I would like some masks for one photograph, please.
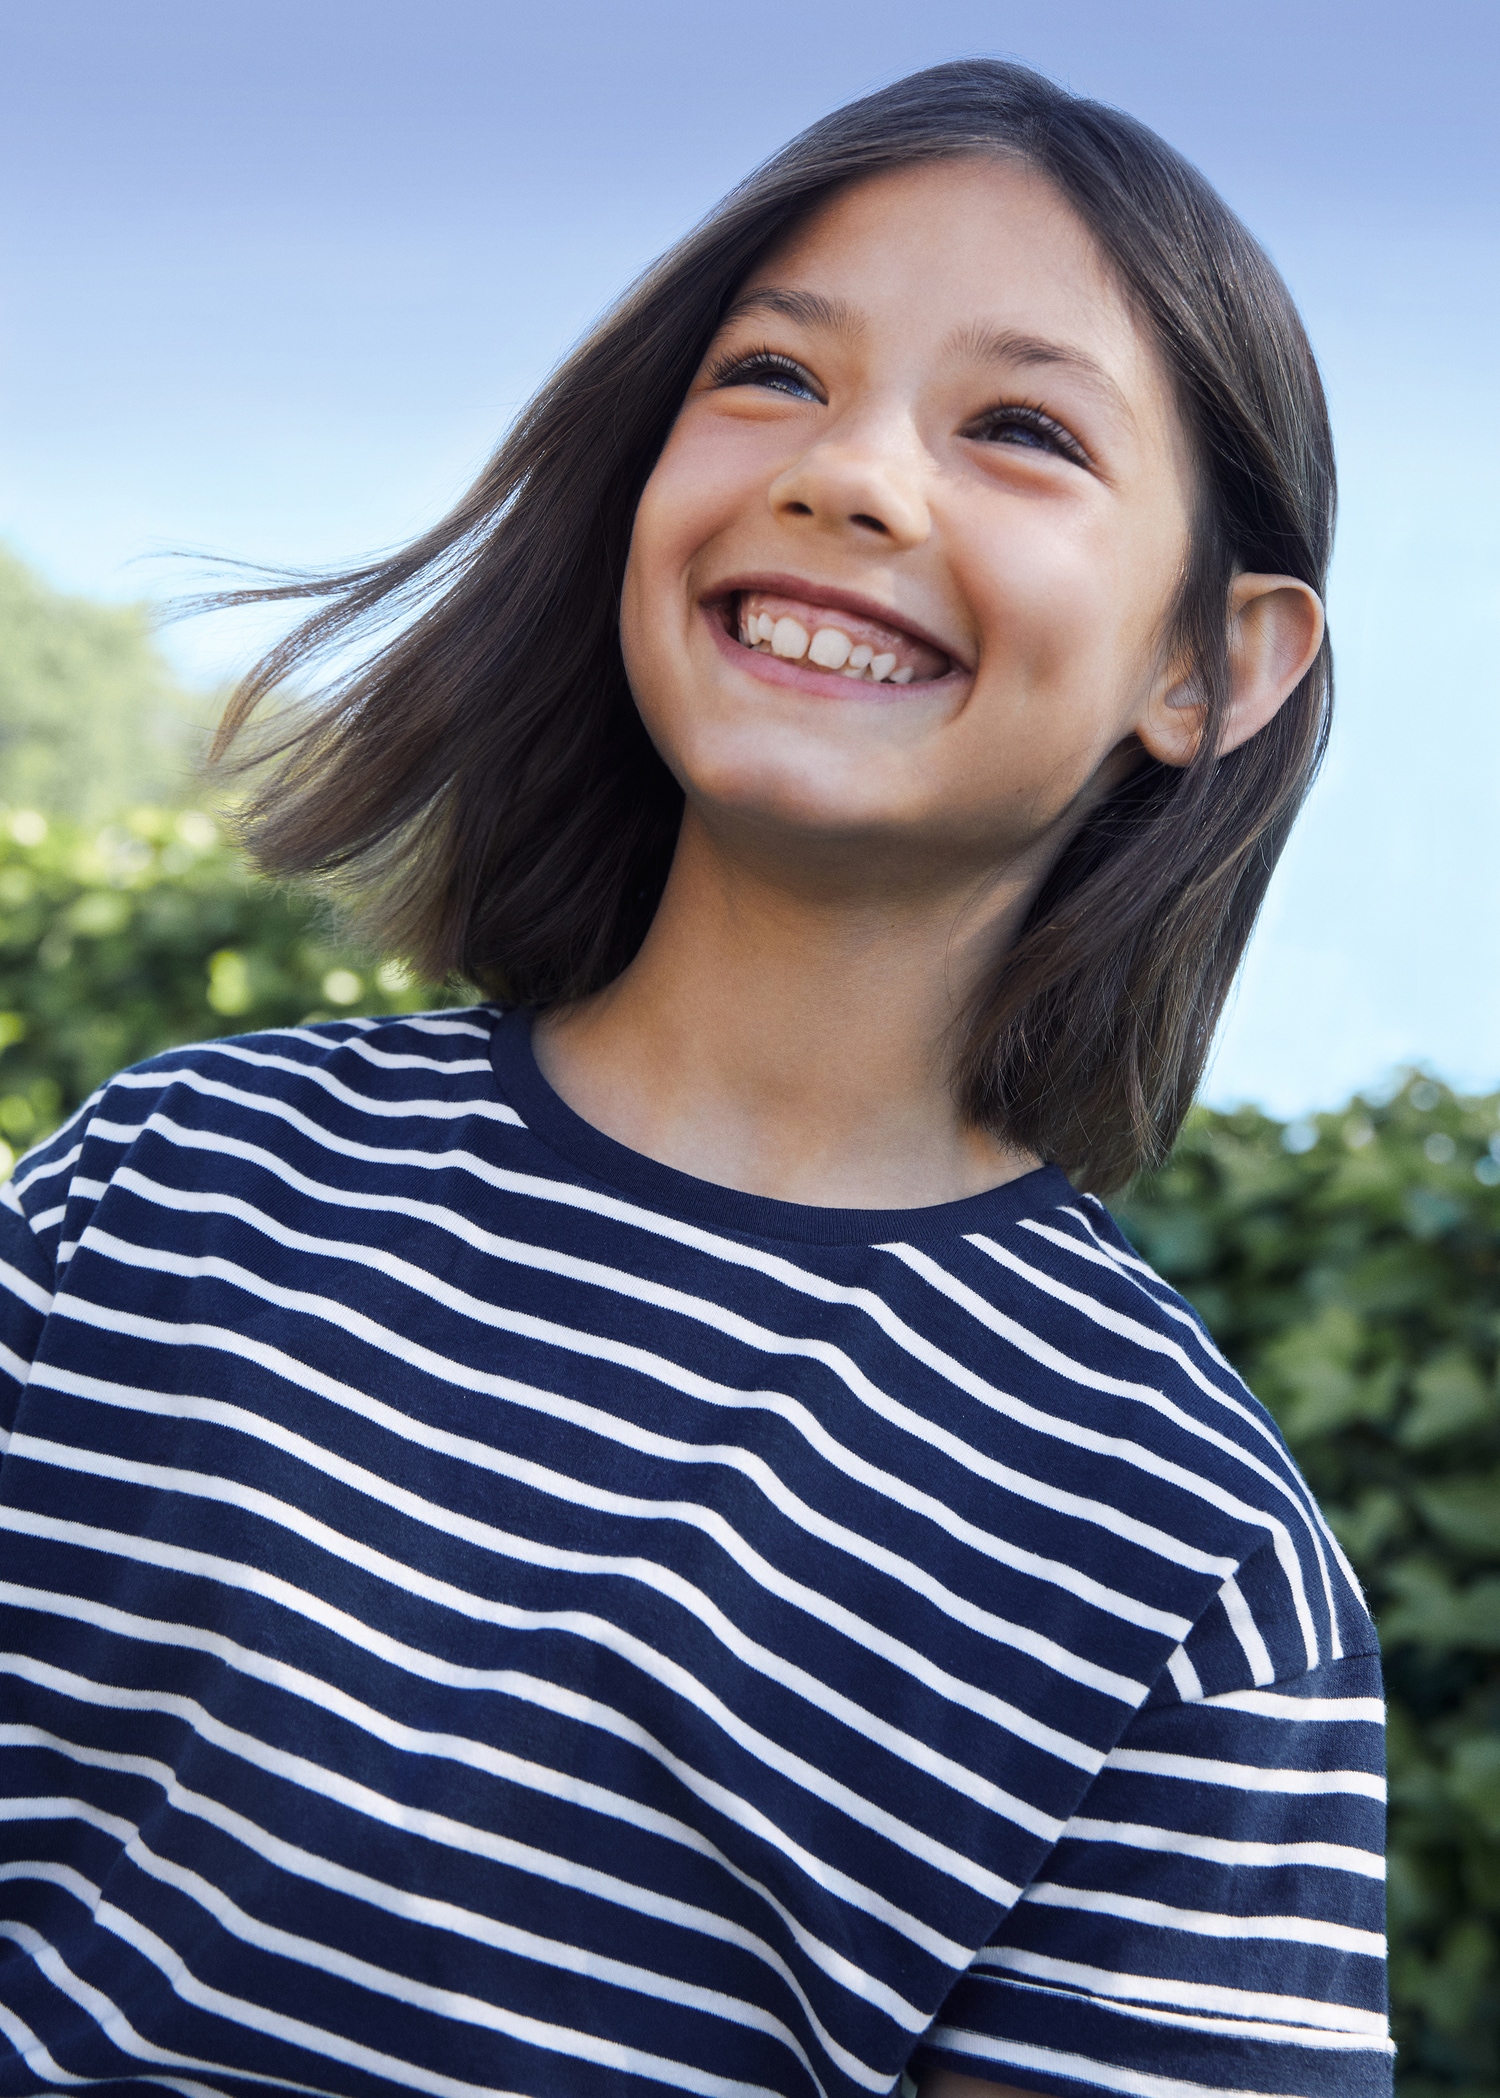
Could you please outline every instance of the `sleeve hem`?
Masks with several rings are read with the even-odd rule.
[[[969,1985],[925,2036],[913,2056],[913,2067],[947,2067],[976,2078],[1063,2098],[1105,2093],[1111,2098],[1309,2098],[1389,2098],[1395,2049],[1383,2034],[1278,2028],[1275,2037],[1259,2035],[1238,2020],[1223,2020],[1224,2030],[1215,2032],[1212,2019],[1184,2018],[1065,1991],[971,1977]]]

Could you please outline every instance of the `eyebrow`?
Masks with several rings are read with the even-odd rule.
[[[1115,379],[1091,355],[1075,346],[1015,330],[993,328],[978,322],[955,332],[945,346],[949,354],[961,359],[1034,368],[1061,367],[1074,375],[1109,402],[1124,418],[1135,420],[1127,398]]]
[[[757,312],[769,312],[810,327],[816,327],[847,336],[853,336],[863,332],[864,322],[854,308],[846,302],[813,292],[773,286],[764,286],[745,292],[725,313],[721,327]]]

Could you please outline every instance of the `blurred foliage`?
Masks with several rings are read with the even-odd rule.
[[[1286,1127],[1253,1110],[1194,1114],[1167,1168],[1134,1187],[1120,1219],[1147,1258],[1194,1302],[1224,1351],[1274,1413],[1365,1586],[1381,1632],[1390,1702],[1392,1991],[1402,2098],[1493,2098],[1500,2086],[1500,1253],[1500,1098],[1462,1099],[1424,1074],[1411,1074],[1390,1097],[1357,1099],[1345,1110]]]
[[[52,593],[11,556],[0,550],[0,803],[39,809],[96,823],[135,801],[177,802],[192,791],[194,767],[208,717],[208,702],[183,691],[153,643],[149,610],[143,606],[112,606]]]
[[[43,1136],[113,1071],[175,1043],[303,1020],[414,1009],[443,1002],[442,994],[411,982],[399,965],[377,964],[344,943],[316,904],[254,879],[207,814],[144,808],[96,830],[23,809],[0,813],[0,1179],[15,1154]]]

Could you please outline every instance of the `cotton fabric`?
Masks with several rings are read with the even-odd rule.
[[[1380,1686],[1374,1634],[1354,1580],[1274,1428],[1184,1304],[1135,1256],[1102,1207],[1047,1168],[973,1200],[902,1212],[810,1209],[721,1190],[626,1151],[571,1114],[536,1071],[526,1015],[477,1010],[287,1030],[175,1051],[115,1080],[14,1176],[0,1222],[0,2090],[321,2091],[355,2096],[885,2093],[935,2062],[1042,2093],[1384,2094],[1392,2063],[1384,2016]]]

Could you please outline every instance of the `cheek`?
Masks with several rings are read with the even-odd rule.
[[[675,427],[640,497],[632,538],[632,559],[639,546],[651,575],[670,576],[679,586],[695,555],[746,510],[758,492],[753,483],[753,463],[743,456],[744,448],[727,443],[707,420],[695,418],[689,409]]]
[[[635,681],[635,662],[644,663],[670,634],[680,634],[691,605],[690,577],[695,557],[716,535],[733,512],[735,492],[701,455],[703,449],[679,427],[673,432],[640,497],[633,526],[621,598],[621,636],[628,669]]]
[[[1020,519],[1019,529],[986,540],[976,533],[966,540],[972,554],[963,564],[962,584],[976,612],[981,639],[980,689],[1007,694],[1015,704],[1044,703],[1049,720],[1076,719],[1082,711],[1099,717],[1100,731],[1113,732],[1103,716],[1132,711],[1154,666],[1158,636],[1173,597],[1181,559],[1178,533],[1163,534],[1147,519],[1134,531],[1108,530],[1103,519],[1084,510],[1069,517]]]

